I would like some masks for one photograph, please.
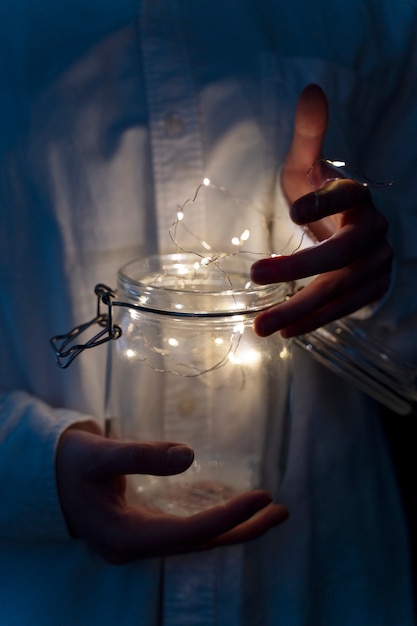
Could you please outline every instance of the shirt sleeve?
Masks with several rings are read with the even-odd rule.
[[[0,395],[0,477],[1,483],[0,536],[5,539],[23,541],[64,541],[70,538],[60,506],[55,474],[55,454],[59,438],[63,431],[73,424],[92,419],[75,411],[60,409],[53,409],[40,400],[22,391],[16,391],[6,394]]]

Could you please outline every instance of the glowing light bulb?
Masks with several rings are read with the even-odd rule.
[[[260,360],[261,356],[259,352],[257,350],[253,349],[248,349],[250,350],[245,350],[241,355],[241,359],[244,364],[252,366],[256,365]]]
[[[177,213],[177,217],[178,221],[182,221],[184,218],[184,213],[182,211],[178,211]]]
[[[241,242],[239,238],[235,237],[233,237],[231,241],[232,244],[236,246],[239,246]]]
[[[244,365],[252,367],[259,363],[261,356],[257,350],[253,349],[249,349],[247,350],[239,350],[239,354],[231,352],[228,356],[229,362],[235,365]]]
[[[203,180],[204,187],[205,186],[210,186],[211,182],[209,178],[205,177]]]
[[[173,347],[178,347],[179,345],[179,343],[177,339],[173,338],[169,338],[168,340],[168,344]]]
[[[250,231],[247,229],[245,229],[243,233],[242,233],[240,237],[241,241],[247,241],[249,239],[250,235]]]

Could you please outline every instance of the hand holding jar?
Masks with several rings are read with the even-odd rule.
[[[251,278],[259,284],[296,280],[309,276],[317,276],[314,280],[290,299],[259,315],[256,321],[256,331],[264,337],[280,330],[285,338],[309,332],[330,322],[348,315],[381,298],[389,286],[393,253],[387,239],[387,221],[374,205],[367,185],[352,179],[329,180],[324,174],[317,190],[312,191],[306,173],[320,158],[327,122],[327,100],[321,89],[315,85],[310,85],[301,93],[296,112],[292,144],[287,157],[282,176],[283,189],[291,205],[291,216],[294,222],[305,226],[318,243],[314,246],[296,252],[289,256],[278,256],[258,261],[252,266]]]
[[[185,471],[193,461],[193,451],[187,446],[170,442],[123,442],[102,437],[99,428],[93,421],[67,429],[61,437],[57,452],[57,479],[61,504],[69,529],[74,536],[81,538],[96,552],[108,562],[121,565],[144,557],[164,556],[208,549],[254,539],[287,518],[287,512],[284,507],[271,503],[271,497],[267,492],[259,490],[237,496],[228,502],[211,508],[189,517],[181,517],[165,513],[158,509],[131,505],[125,500],[126,474],[143,473],[158,475],[172,475]]]

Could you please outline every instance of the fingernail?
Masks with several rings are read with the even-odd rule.
[[[171,446],[167,451],[167,464],[170,469],[184,469],[188,468],[191,464],[194,458],[194,453],[192,449],[187,446],[181,445],[177,445],[175,446]]]

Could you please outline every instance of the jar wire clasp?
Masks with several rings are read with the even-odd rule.
[[[74,328],[68,333],[52,337],[50,342],[54,350],[58,366],[62,369],[66,369],[78,355],[86,349],[94,347],[119,338],[122,333],[121,327],[113,323],[113,301],[117,294],[109,287],[104,284],[100,283],[95,286],[95,293],[97,297],[97,313],[95,317],[89,321]],[[84,343],[72,344],[75,340],[89,329],[96,324],[102,328],[99,332],[89,339]],[[101,311],[103,303],[107,308],[106,312]]]

